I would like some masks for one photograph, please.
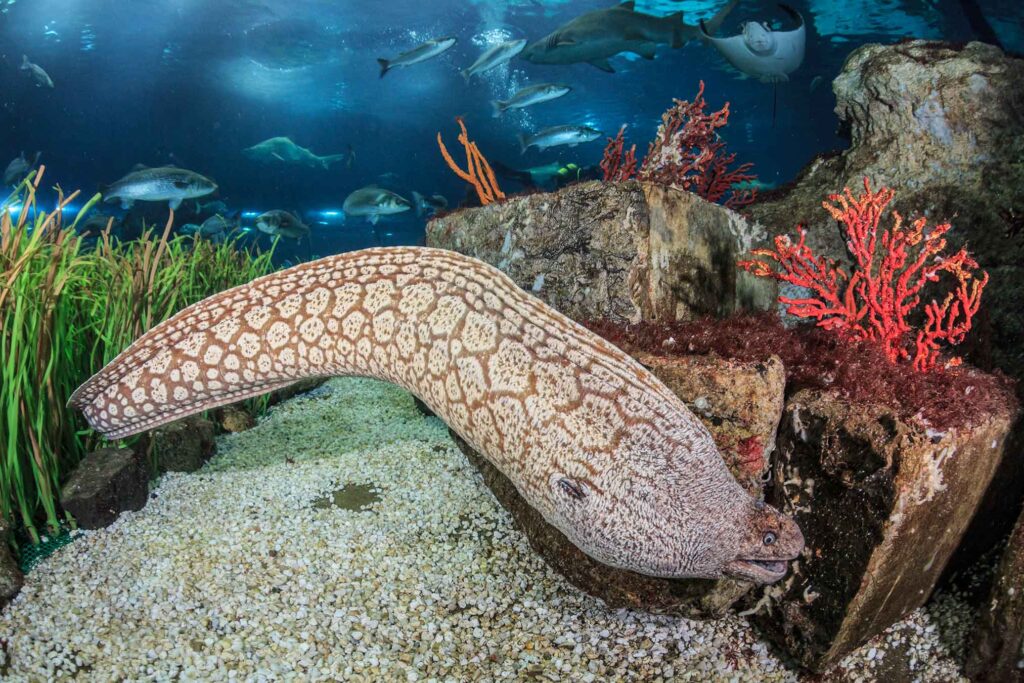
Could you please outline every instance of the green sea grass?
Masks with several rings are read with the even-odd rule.
[[[37,206],[37,191],[44,171],[42,167],[23,182],[0,214],[0,513],[15,526],[21,526],[36,543],[41,525],[51,534],[73,521],[59,508],[59,490],[68,472],[100,440],[65,403],[78,385],[109,362],[135,338],[184,307],[220,291],[248,281],[271,271],[271,252],[255,254],[241,248],[236,239],[217,244],[195,236],[172,236],[173,211],[160,234],[148,229],[139,240],[121,242],[104,231],[94,246],[90,246],[74,231],[75,222],[66,226],[62,216],[78,193],[65,196],[57,187],[58,205],[50,213]],[[80,218],[101,196],[95,195],[78,214]]]

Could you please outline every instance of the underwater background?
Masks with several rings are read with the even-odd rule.
[[[808,34],[804,64],[777,88],[773,121],[773,86],[740,76],[715,50],[695,39],[678,50],[662,44],[651,62],[628,52],[610,59],[616,73],[606,73],[588,64],[537,65],[518,58],[465,82],[459,73],[490,45],[515,38],[539,39],[570,19],[608,3],[528,0],[407,2],[232,0],[217,1],[0,0],[0,161],[41,152],[40,159],[67,190],[81,188],[86,196],[125,175],[136,165],[178,165],[213,179],[220,187],[215,196],[246,222],[270,208],[294,211],[313,229],[309,244],[283,240],[274,260],[299,260],[380,244],[420,244],[426,218],[409,211],[384,218],[376,228],[341,211],[342,201],[352,191],[374,182],[411,199],[410,192],[443,195],[453,209],[466,197],[465,185],[446,168],[434,142],[438,130],[455,141],[455,116],[463,116],[476,141],[495,165],[516,168],[575,163],[582,176],[601,159],[604,137],[581,145],[520,153],[516,134],[562,124],[588,125],[611,137],[625,123],[632,140],[649,140],[673,98],[691,98],[702,79],[711,109],[730,101],[732,115],[724,136],[738,160],[752,162],[759,181],[769,188],[787,182],[817,154],[847,146],[834,114],[830,84],[852,49],[867,42],[893,43],[905,38],[996,42],[1009,51],[1022,51],[1021,5],[1013,0],[816,1],[791,3],[805,18]],[[318,154],[346,154],[347,161],[326,169],[255,163],[241,150],[273,136],[285,136]],[[524,86],[544,82],[566,82],[574,91],[559,99],[492,118],[491,99],[505,99]],[[376,58],[392,57],[431,38],[456,37],[454,47],[438,57],[380,77]],[[745,20],[772,21],[776,29],[792,23],[774,3],[743,1],[728,15],[718,35],[735,35]],[[681,11],[687,25],[712,17],[726,2],[638,1],[636,11],[661,16]],[[53,79],[54,88],[37,87],[19,67],[25,54]],[[166,205],[142,203],[147,224],[164,224]],[[521,189],[506,179],[509,191]]]

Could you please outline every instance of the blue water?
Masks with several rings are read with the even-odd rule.
[[[777,116],[772,122],[772,86],[742,78],[711,48],[694,41],[679,50],[663,46],[652,62],[625,53],[612,59],[614,75],[585,64],[562,66],[538,65],[517,59],[466,84],[459,74],[488,44],[512,38],[538,39],[582,12],[608,6],[608,2],[532,0],[485,1],[171,0],[0,0],[0,165],[23,151],[42,151],[48,181],[89,192],[126,174],[137,162],[153,166],[174,163],[213,178],[220,185],[219,198],[244,215],[275,208],[298,211],[313,228],[312,244],[282,247],[281,257],[307,258],[380,243],[413,245],[422,239],[424,221],[410,212],[383,219],[377,228],[340,212],[346,194],[375,182],[409,197],[411,191],[443,194],[454,207],[465,197],[465,186],[444,165],[434,140],[438,130],[457,153],[455,116],[464,116],[471,135],[490,159],[516,168],[570,160],[584,168],[599,162],[604,141],[520,155],[515,134],[557,124],[585,124],[612,134],[626,122],[629,138],[643,150],[673,97],[690,99],[703,79],[712,109],[729,100],[733,114],[724,136],[740,161],[753,161],[761,181],[774,185],[791,179],[814,155],[847,145],[838,134],[830,83],[851,50],[864,43],[926,38],[959,42],[981,38],[964,9],[974,7],[1006,50],[1024,51],[1020,0],[987,0],[975,3],[946,0],[821,0],[791,3],[807,18],[808,38],[804,63],[777,92]],[[354,161],[324,170],[256,164],[241,155],[241,149],[280,134],[320,154],[354,152]],[[568,82],[575,90],[562,99],[493,119],[489,102],[532,83]],[[378,77],[377,57],[392,57],[431,37],[456,36],[458,44],[439,58]],[[637,11],[660,15],[683,10],[687,24],[712,16],[725,0],[637,2]],[[719,35],[734,35],[744,20],[774,20],[782,28],[784,16],[773,3],[746,0],[732,12]],[[53,90],[36,88],[19,68],[22,53],[46,69],[56,84]],[[166,216],[166,204],[145,207],[155,221]],[[520,188],[514,181],[505,181],[509,192]]]

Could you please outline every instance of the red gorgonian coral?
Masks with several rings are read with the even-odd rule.
[[[754,166],[749,162],[730,169],[735,161],[736,153],[725,153],[725,144],[719,137],[717,131],[728,123],[729,113],[728,101],[719,111],[705,114],[704,82],[700,81],[699,91],[693,101],[674,100],[674,105],[662,115],[662,122],[641,166],[636,169],[635,144],[628,152],[624,151],[624,126],[615,138],[609,138],[601,165],[606,181],[626,180],[635,175],[641,180],[667,185],[673,185],[695,193],[711,202],[718,202],[729,195],[722,205],[735,209],[749,205],[756,197],[756,189],[736,189],[736,184],[757,179],[755,175],[747,172]]]
[[[635,175],[637,166],[636,153],[636,144],[632,145],[629,150],[625,150],[624,133],[627,125],[623,125],[619,130],[615,138],[609,138],[600,165],[603,172],[603,180],[608,181],[624,181]]]
[[[821,205],[840,223],[848,249],[856,264],[849,275],[831,258],[817,257],[805,243],[806,232],[801,226],[797,243],[784,235],[775,238],[775,249],[758,249],[751,252],[777,264],[758,260],[741,261],[738,265],[749,272],[808,289],[811,295],[804,298],[780,296],[779,300],[793,316],[817,319],[819,327],[838,331],[859,340],[879,341],[889,361],[911,360],[918,371],[934,369],[939,355],[939,341],[954,345],[960,343],[970,329],[989,275],[984,271],[975,279],[976,262],[963,247],[951,256],[941,256],[947,245],[944,235],[952,227],[947,222],[925,231],[926,219],[921,217],[906,227],[899,213],[892,211],[893,225],[879,234],[878,225],[895,192],[886,187],[872,192],[868,178],[864,178],[864,193],[856,198],[848,188],[841,194],[833,194]],[[915,331],[907,319],[919,305],[921,292],[928,282],[937,282],[944,271],[955,278],[958,286],[940,303],[933,300],[925,306],[923,327]],[[958,364],[960,359],[954,357],[948,364]]]

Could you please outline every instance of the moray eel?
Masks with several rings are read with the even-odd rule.
[[[211,408],[261,394],[312,376],[356,375],[387,380],[413,393],[512,481],[526,500],[588,555],[608,565],[658,577],[733,577],[763,583],[778,581],[805,545],[795,522],[751,497],[730,474],[705,427],[666,386],[625,353],[520,289],[502,272],[473,258],[438,249],[405,247],[370,249],[328,257],[265,276],[192,305],[149,331],[74,392],[69,405],[81,410],[92,427],[114,440]]]

